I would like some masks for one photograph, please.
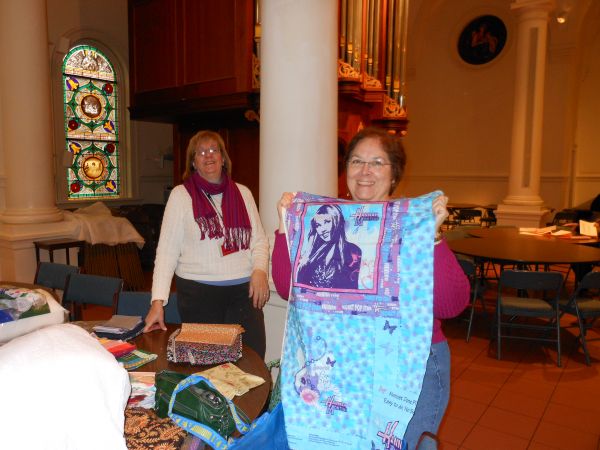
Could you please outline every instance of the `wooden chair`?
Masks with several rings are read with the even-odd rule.
[[[600,293],[600,272],[589,272],[580,281],[568,300],[560,300],[559,306],[562,313],[567,313],[576,316],[580,332],[577,338],[583,348],[586,364],[591,365],[590,358],[586,338],[587,330],[593,326],[594,322],[600,315],[600,300],[598,296]]]
[[[563,283],[563,275],[558,272],[543,272],[519,270],[504,270],[500,276],[498,287],[498,296],[496,308],[496,319],[497,359],[501,359],[501,349],[502,339],[513,339],[532,340],[556,343],[558,356],[556,365],[561,366],[561,354],[559,308],[558,304],[560,293]],[[529,330],[549,332],[554,332],[556,337],[552,338],[545,335],[532,337],[528,335],[515,335],[502,333],[505,328],[512,329],[519,328]],[[548,324],[527,323],[515,321],[518,317],[533,318],[541,318],[546,320]],[[533,296],[541,291],[542,296]]]
[[[70,309],[71,320],[81,320],[81,308],[83,305],[92,304],[111,307],[113,314],[117,314],[119,295],[123,285],[123,280],[118,278],[76,273],[70,275],[68,283],[63,296],[63,304],[68,304]]]

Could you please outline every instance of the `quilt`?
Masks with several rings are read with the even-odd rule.
[[[292,279],[281,367],[281,394],[289,445],[293,449],[404,449],[403,435],[418,400],[431,344],[433,317],[433,247],[435,228],[431,201],[442,192],[436,191],[421,197],[382,202],[356,203],[299,192],[286,214],[286,234],[292,266]]]

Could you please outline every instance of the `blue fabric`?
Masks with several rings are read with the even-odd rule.
[[[448,404],[450,393],[450,354],[447,341],[443,341],[432,345],[428,361],[422,388],[415,411],[406,431],[404,440],[407,442],[409,450],[414,450],[417,443],[422,433],[428,431],[436,435]]]
[[[417,404],[430,349],[433,319],[433,247],[435,227],[431,201],[441,193],[435,192],[422,197],[384,202],[358,203],[298,193],[287,213],[287,237],[293,273],[281,369],[281,391],[288,442],[295,449],[404,449],[403,436]]]

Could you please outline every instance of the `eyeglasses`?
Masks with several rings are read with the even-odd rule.
[[[361,170],[366,164],[372,171],[378,171],[382,170],[384,166],[388,166],[392,163],[386,163],[383,159],[379,158],[374,159],[370,161],[364,161],[358,158],[352,158],[348,163],[348,167],[354,170]]]
[[[195,151],[196,156],[200,156],[204,157],[208,155],[214,155],[220,153],[220,149],[211,147],[207,149],[199,149]]]

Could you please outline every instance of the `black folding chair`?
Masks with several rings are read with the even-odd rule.
[[[587,366],[591,364],[586,338],[587,330],[591,328],[598,317],[600,317],[600,272],[590,272],[581,279],[568,300],[560,300],[559,306],[562,313],[567,313],[576,316],[580,332],[577,338],[583,349]]]
[[[496,310],[496,317],[497,359],[501,359],[501,346],[503,338],[543,341],[556,343],[558,355],[557,365],[561,367],[560,325],[558,304],[564,276],[558,272],[544,272],[517,270],[504,270],[500,276],[498,288],[498,296]],[[519,328],[529,330],[549,332],[554,332],[556,337],[549,337],[545,334],[538,336],[504,334],[503,329],[513,329]],[[548,323],[538,324],[527,323],[516,321],[519,317],[544,319]]]

